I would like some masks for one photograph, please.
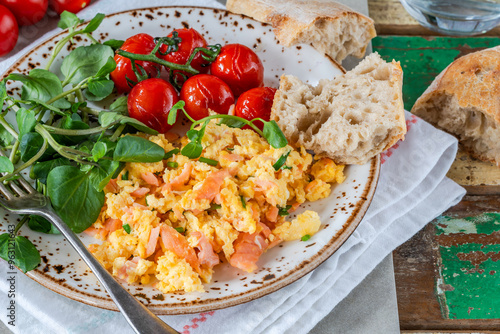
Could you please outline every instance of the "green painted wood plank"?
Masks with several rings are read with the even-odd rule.
[[[440,217],[435,221],[436,231],[436,238],[439,256],[439,274],[436,284],[436,291],[443,317],[449,319],[500,319],[500,213],[486,213],[477,216],[457,219],[448,217]]]
[[[439,73],[458,57],[475,51],[500,45],[500,38],[494,37],[473,37],[463,38],[439,37],[390,36],[378,36],[372,40],[373,50],[378,52],[386,61],[390,61],[394,59],[401,62],[404,74],[403,81],[403,94],[405,109],[410,110],[416,100],[425,90]]]

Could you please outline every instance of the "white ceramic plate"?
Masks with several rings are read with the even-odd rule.
[[[345,170],[347,178],[343,184],[335,185],[330,198],[311,203],[305,203],[296,213],[309,209],[319,212],[323,224],[319,232],[306,242],[298,241],[281,244],[265,253],[258,262],[259,270],[251,274],[244,273],[224,263],[216,267],[213,282],[205,286],[206,293],[181,293],[163,294],[149,286],[128,286],[129,290],[157,314],[178,314],[199,312],[232,306],[252,300],[277,290],[293,282],[313,270],[337,250],[356,228],[369,205],[376,186],[380,164],[377,157],[366,164],[349,166]],[[285,73],[295,75],[308,83],[315,84],[322,78],[331,78],[342,73],[342,69],[331,60],[307,45],[285,48],[278,44],[270,26],[243,16],[231,14],[226,11],[209,8],[177,7],[161,7],[130,11],[109,15],[92,35],[102,41],[112,38],[124,40],[132,35],[142,32],[155,36],[166,36],[173,28],[193,27],[203,34],[209,44],[241,43],[253,48],[265,64],[265,86],[279,87],[279,76]],[[42,256],[42,263],[36,270],[29,272],[28,276],[50,289],[75,300],[105,309],[116,310],[115,305],[90,271],[63,237],[38,233],[24,227],[20,232],[34,242]],[[30,51],[5,73],[18,72],[27,74],[31,68],[44,66],[55,43],[65,36],[67,32],[61,32]],[[0,234],[6,231],[8,223],[13,224],[17,218],[4,213],[4,219],[0,227]],[[18,94],[17,83],[9,82],[8,89],[11,93]],[[88,245],[97,241],[82,233],[82,240]],[[51,69],[58,69],[62,61],[60,56]],[[76,45],[89,44],[86,40],[77,39]],[[70,51],[64,50],[61,55],[65,55]]]

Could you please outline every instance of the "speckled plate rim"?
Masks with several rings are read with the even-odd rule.
[[[378,182],[381,163],[379,154],[368,162],[370,166],[369,175],[361,196],[351,214],[346,220],[342,228],[313,256],[309,259],[300,263],[292,270],[280,277],[279,281],[273,281],[269,283],[265,283],[253,289],[248,290],[238,295],[233,295],[228,297],[208,299],[182,306],[165,304],[161,305],[148,305],[149,309],[157,315],[170,315],[189,314],[221,309],[245,303],[267,295],[291,284],[317,268],[340,248],[356,229],[362,220],[373,198]],[[111,298],[104,298],[89,294],[83,291],[69,291],[53,278],[38,271],[30,271],[26,276],[43,286],[59,294],[76,301],[103,309],[114,311],[118,310]],[[232,13],[223,9],[199,6],[156,6],[127,10],[106,15],[106,17],[146,10],[171,9],[179,8],[184,9],[198,9],[209,10],[242,17],[246,19],[254,20],[244,15]],[[67,29],[51,36],[27,51],[0,76],[2,79],[11,73],[35,51],[60,36],[67,33]],[[330,62],[342,72],[346,72],[343,67],[330,57],[325,55]],[[267,24],[256,21],[257,23],[267,27]],[[88,21],[81,24],[85,25]]]

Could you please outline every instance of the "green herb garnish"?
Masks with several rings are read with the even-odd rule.
[[[163,158],[163,160],[167,160],[173,157],[173,155],[177,154],[181,151],[180,150],[176,148],[171,150],[167,152],[166,152]]]
[[[126,171],[122,174],[122,180],[128,180],[129,178],[129,172],[128,170]]]
[[[122,226],[126,233],[129,234],[131,233],[131,228],[129,224],[126,224]]]
[[[246,209],[246,202],[243,196],[241,195],[240,194],[240,198],[242,205],[243,208]]]
[[[200,157],[199,160],[201,162],[206,163],[212,166],[216,166],[218,165],[218,161],[211,159],[203,157]]]
[[[285,164],[288,157],[291,151],[288,151],[288,152],[284,154],[273,164],[273,168],[277,171]]]
[[[287,205],[283,208],[278,206],[279,212],[277,213],[281,216],[285,216],[289,215],[289,212],[288,212],[292,207],[292,205]]]
[[[169,161],[168,163],[167,161],[167,166],[171,168],[178,168],[178,163],[176,162]]]
[[[308,234],[304,235],[301,239],[301,241],[307,241],[312,237]]]
[[[221,207],[223,206],[218,204],[212,203],[210,209],[211,210],[215,210],[223,208]]]
[[[185,230],[183,227],[177,227],[173,229],[177,230],[176,231],[182,234],[186,231]]]

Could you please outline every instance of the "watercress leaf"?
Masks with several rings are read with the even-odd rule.
[[[85,107],[87,106],[87,102],[76,102],[72,104],[70,109],[72,113],[77,113],[80,107]]]
[[[102,191],[109,182],[119,168],[122,169],[125,165],[117,161],[106,160],[102,160],[99,164],[99,166],[92,169],[90,173],[90,179],[93,186],[97,191]]]
[[[0,156],[0,173],[12,173],[14,170],[14,166],[10,159],[4,156]]]
[[[104,77],[114,71],[116,67],[116,62],[113,57],[109,57],[107,61],[104,65],[105,66],[101,67],[95,76],[96,77]]]
[[[280,156],[280,158],[273,164],[273,168],[277,171],[285,164],[288,157],[291,151],[288,151],[288,152]]]
[[[41,259],[40,254],[36,247],[32,243],[31,241],[26,238],[22,236],[16,236],[14,240],[15,246],[15,253],[14,264],[21,270],[25,273],[34,269],[41,263]]]
[[[128,108],[127,104],[128,98],[127,96],[122,96],[118,98],[110,105],[110,111],[111,111],[123,114],[127,114],[128,112]]]
[[[198,142],[201,143],[202,138],[203,138],[206,127],[210,120],[207,119],[203,124],[200,129],[199,131],[198,138]]]
[[[100,79],[96,80],[90,80],[88,84],[88,88],[84,91],[84,95],[87,100],[94,101],[99,101],[105,98],[111,94],[113,90],[114,86],[114,82],[112,80],[104,79]]]
[[[119,139],[113,155],[113,160],[127,162],[157,162],[162,160],[165,153],[164,149],[160,146],[148,140],[141,137],[127,135]]]
[[[62,29],[66,29],[72,27],[73,27],[83,22],[83,20],[79,19],[75,14],[67,11],[63,11],[60,15],[60,20],[58,23],[58,27]]]
[[[84,130],[90,128],[88,124],[82,121],[78,114],[73,114],[70,116],[64,116],[58,124],[62,129],[73,130]],[[81,135],[77,136],[61,135],[54,135],[53,136],[55,140],[59,143],[66,145],[74,145],[85,140],[88,136]]]
[[[55,97],[63,92],[63,88],[60,80],[55,74],[47,70],[35,68],[29,72],[29,75],[14,73],[10,74],[5,80],[11,80],[23,82],[21,93],[21,99],[26,100],[38,100],[42,102],[46,102]],[[71,104],[66,99],[62,98],[52,103],[53,106],[64,109],[70,108]]]
[[[32,215],[29,218],[28,222],[28,226],[31,230],[48,234],[60,234],[60,231],[51,223],[46,219],[40,216]]]
[[[114,56],[114,53],[111,47],[100,44],[94,44],[89,46],[82,46],[78,47],[72,51],[70,53],[63,61],[61,67],[61,71],[64,76],[66,81],[73,84],[77,84],[87,78],[95,76],[103,66],[105,66],[109,58]]]
[[[0,235],[0,258],[4,259],[5,261],[9,261],[9,256],[8,252],[10,247],[9,246],[9,242],[11,239],[9,233],[4,233]]]
[[[92,149],[91,154],[92,152],[92,159],[93,157],[94,161],[98,161],[100,158],[104,157],[107,151],[107,147],[105,143],[101,142],[96,142]]]
[[[63,116],[67,114],[57,107],[53,105],[50,105],[38,99],[29,99],[28,101],[36,105],[38,105],[43,107],[57,114]],[[71,107],[71,103],[65,100],[65,102],[68,102],[69,109]],[[57,103],[58,105],[60,104],[58,103]]]
[[[19,148],[21,153],[21,160],[25,162],[27,161],[37,154],[42,147],[44,142],[43,137],[39,134],[35,132],[31,132],[24,134],[20,140]],[[54,155],[55,151],[51,146],[48,146],[46,150],[42,156],[37,161],[45,161],[51,159],[52,155]]]
[[[179,109],[184,109],[185,103],[182,99],[175,104],[174,105],[169,112],[167,120],[168,125],[172,125],[176,122],[177,118],[177,114]]]
[[[74,232],[78,233],[82,232],[93,224],[98,217],[104,202],[104,193],[96,190],[91,181],[89,173],[82,172],[79,168],[72,166],[60,166],[53,169],[49,174],[47,180],[47,191],[53,207],[56,212],[62,219]]]
[[[123,40],[110,39],[110,40],[104,42],[101,44],[106,45],[112,47],[114,51],[115,50],[120,49],[124,42]]]
[[[241,128],[246,125],[244,122],[238,119],[234,118],[223,118],[219,123],[219,124],[223,124],[229,127],[236,128]]]
[[[145,133],[152,134],[159,134],[156,130],[150,128],[143,123],[133,118],[126,116],[113,112],[108,112],[102,111],[99,115],[99,122],[102,127],[108,127],[114,124],[128,124],[132,126],[138,130]]]
[[[46,184],[47,182],[47,177],[51,170],[59,166],[70,166],[71,162],[65,158],[59,158],[46,161],[36,162],[33,166],[31,170],[30,175],[33,179],[38,179],[41,183]]]
[[[20,108],[16,113],[16,118],[19,130],[19,136],[21,137],[26,133],[33,131],[34,128],[37,123],[36,116],[34,110],[28,110],[24,108]]]
[[[201,144],[196,142],[191,142],[184,146],[181,151],[181,154],[188,157],[192,159],[195,159],[201,156],[203,149]]]
[[[5,146],[3,147],[10,145],[14,140],[14,138],[10,132],[6,130],[4,126],[0,124],[0,145]]]
[[[88,23],[88,24],[83,30],[83,32],[88,33],[95,31],[99,26],[105,17],[105,14],[99,13]]]
[[[277,123],[273,120],[272,121],[266,122],[264,124],[263,131],[264,137],[273,148],[280,148],[285,147],[288,143],[286,138],[279,127]]]
[[[0,111],[3,107],[4,102],[7,97],[6,87],[6,83],[5,80],[1,80],[3,81],[0,81]]]
[[[186,135],[191,142],[195,142],[198,141],[199,137],[199,131],[194,129],[193,129],[186,131]]]

